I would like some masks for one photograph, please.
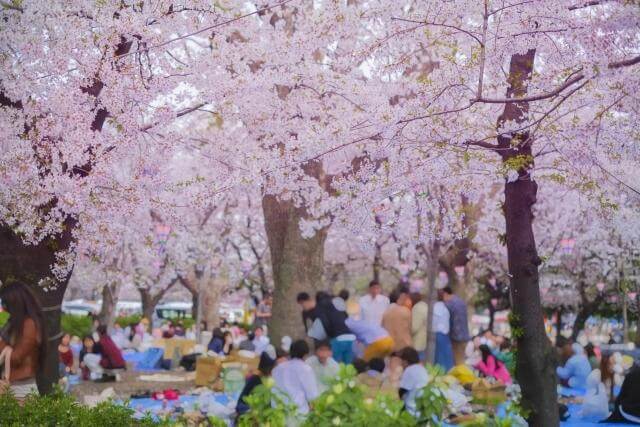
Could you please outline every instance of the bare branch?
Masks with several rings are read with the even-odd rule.
[[[241,15],[223,22],[206,27],[191,33],[173,38],[159,44],[146,47],[144,49],[126,53],[115,56],[118,58],[122,58],[131,55],[145,52],[165,46],[180,40],[186,39],[202,33],[243,19],[254,15],[258,15],[270,10],[294,1],[295,0],[285,0],[273,5],[264,7],[247,14]]]
[[[497,151],[501,148],[497,145],[486,141],[478,140],[467,140],[466,142],[465,140],[465,145],[471,145],[493,150]]]
[[[640,63],[640,55],[635,57],[634,57],[627,60],[624,60],[608,64],[608,68],[613,69],[621,68],[634,65]]]
[[[530,96],[513,98],[478,98],[472,101],[476,102],[483,103],[505,104],[510,103],[531,102],[551,98],[556,96],[569,87],[585,78],[584,73],[580,73],[567,80],[563,84],[548,92]]]
[[[390,19],[397,21],[419,24],[427,26],[434,26],[447,28],[456,30],[467,35],[472,38],[476,41],[482,46],[484,46],[483,41],[477,36],[471,32],[462,28],[448,24],[431,22],[423,21],[417,21],[408,19],[393,17]]]

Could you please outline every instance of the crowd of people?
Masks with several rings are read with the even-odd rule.
[[[271,377],[277,390],[303,414],[308,412],[319,395],[328,389],[339,373],[341,364],[352,364],[358,373],[357,379],[371,397],[381,393],[396,396],[403,401],[407,412],[415,413],[417,396],[430,379],[425,361],[432,350],[434,363],[450,373],[473,368],[473,374],[507,385],[512,383],[515,366],[513,343],[506,337],[495,335],[488,330],[470,337],[466,303],[448,288],[440,289],[431,311],[424,297],[400,285],[385,297],[379,282],[371,281],[367,294],[357,299],[357,310],[348,309],[354,300],[345,289],[334,296],[321,290],[312,296],[302,291],[297,297],[306,336],[293,339],[285,336],[277,345],[272,344],[268,335],[268,319],[271,315],[271,297],[265,298],[264,306],[256,308],[261,314],[250,330],[223,321],[213,332],[204,352],[225,356],[236,350],[248,351],[259,357],[258,370],[248,377],[237,404],[238,415],[250,410],[246,398],[266,378]],[[640,369],[634,367],[625,375],[619,354],[609,354],[590,344],[586,346],[560,338],[557,343],[559,365],[557,371],[559,384],[584,394],[583,413],[608,415],[610,421],[640,422]],[[4,366],[5,383],[18,399],[36,391],[35,376],[47,353],[42,312],[37,300],[26,285],[13,283],[0,288],[3,309],[11,315],[0,333],[0,364]],[[105,325],[98,325],[94,333],[83,338],[78,367],[83,378],[107,382],[113,371],[127,367],[122,353],[125,348],[140,349],[153,338],[148,329],[148,322],[144,321],[126,328],[115,326],[110,332]],[[58,347],[61,375],[74,374],[74,355],[69,334],[63,334]],[[188,337],[190,331],[171,321],[152,334],[161,337]],[[435,339],[429,340],[429,326],[434,331]]]
[[[275,355],[271,345],[261,354],[259,375],[250,377],[239,399],[237,407],[239,414],[249,409],[245,399],[263,378],[271,376],[277,389],[304,414],[308,412],[313,400],[326,389],[338,375],[340,364],[353,364],[358,373],[358,381],[366,386],[367,393],[372,397],[379,393],[394,395],[403,400],[406,410],[414,414],[416,410],[415,398],[430,379],[425,364],[429,343],[428,330],[430,321],[435,333],[434,348],[435,362],[446,371],[471,359],[480,374],[510,384],[511,379],[507,363],[513,358],[504,339],[497,346],[487,333],[470,340],[466,303],[447,287],[440,289],[429,319],[429,305],[424,296],[399,285],[389,296],[383,294],[382,286],[375,280],[368,285],[368,292],[357,300],[359,311],[349,312],[350,293],[344,289],[335,296],[321,290],[313,296],[305,292],[299,293],[296,298],[302,313],[302,321],[307,337],[296,340],[287,348],[278,348],[282,353]],[[260,325],[256,329],[262,336],[264,327]],[[309,343],[313,343],[313,355],[310,347]]]

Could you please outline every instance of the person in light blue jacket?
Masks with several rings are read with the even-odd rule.
[[[557,367],[557,374],[563,384],[565,384],[572,388],[586,389],[587,378],[591,372],[591,365],[582,346],[575,342],[572,346],[573,354],[567,361],[564,367]]]

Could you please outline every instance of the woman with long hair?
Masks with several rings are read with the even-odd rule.
[[[0,287],[0,296],[3,310],[8,312],[10,316],[0,339],[0,351],[3,356],[4,372],[9,374],[4,383],[18,400],[22,400],[27,394],[37,393],[36,376],[39,367],[43,365],[46,355],[46,339],[44,335],[44,325],[42,311],[38,300],[26,284],[19,282],[13,282]]]
[[[487,344],[482,344],[479,348],[481,355],[481,361],[474,367],[487,377],[493,377],[505,384],[511,384],[511,377],[503,362],[499,361],[493,354]]]

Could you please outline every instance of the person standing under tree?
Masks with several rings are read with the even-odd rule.
[[[2,385],[0,389],[0,393],[11,392],[15,398],[21,401],[30,393],[38,393],[35,379],[38,369],[44,362],[46,355],[46,343],[42,311],[37,299],[26,284],[14,282],[0,287],[0,296],[3,310],[7,311],[10,316],[7,324],[3,329],[0,340],[0,361],[4,365]]]
[[[405,348],[412,346],[411,328],[411,311],[406,304],[409,297],[405,290],[392,291],[391,298],[392,303],[384,313],[382,321],[382,325],[388,332],[394,342],[394,346],[393,351],[399,351]]]
[[[369,283],[369,288],[368,293],[359,299],[360,313],[361,319],[374,324],[381,325],[383,315],[390,304],[389,298],[382,294],[382,288],[379,282],[374,280]]]
[[[435,356],[434,363],[443,367],[447,373],[454,365],[453,352],[449,335],[450,329],[450,315],[449,311],[439,295],[438,301],[433,305],[432,328],[436,335]]]
[[[467,305],[461,298],[454,294],[451,288],[448,286],[438,291],[438,295],[444,302],[450,314],[450,328],[449,335],[453,351],[454,361],[455,365],[465,364],[465,351],[467,343],[470,338],[469,333],[467,313]]]
[[[421,361],[426,360],[427,332],[428,310],[428,304],[423,299],[421,293],[415,292],[411,294],[412,307],[411,311],[412,323],[412,334],[413,346],[418,353]]]
[[[272,315],[272,295],[267,294],[264,298],[258,305],[256,309],[255,319],[254,326],[263,328],[266,327]]]

